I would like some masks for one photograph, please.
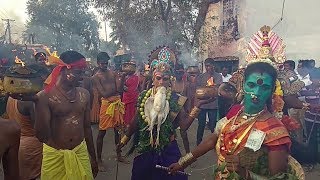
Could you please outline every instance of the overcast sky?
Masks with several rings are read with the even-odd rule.
[[[282,37],[286,45],[286,53],[289,58],[297,59],[302,58],[311,58],[320,59],[320,51],[319,47],[320,39],[320,0],[285,0],[284,18],[274,30],[280,37]],[[283,0],[245,0],[245,7],[246,20],[244,34],[245,37],[250,37],[254,33],[262,26],[266,24],[267,25],[274,26],[281,16],[281,13]]]
[[[17,36],[20,35],[22,30],[25,23],[28,19],[27,11],[26,8],[26,4],[27,0],[0,0],[0,5],[1,3],[0,10],[0,18],[7,18],[14,19],[17,21],[13,23],[13,31],[19,34],[15,36]],[[99,33],[101,38],[105,39],[104,27],[104,23],[102,23],[100,29]],[[107,31],[108,35],[109,34],[111,30],[108,26]],[[93,10],[96,15],[98,13],[93,9],[91,10]]]
[[[303,58],[311,58],[320,59],[320,51],[318,47],[320,42],[320,9],[319,11],[320,4],[320,0],[286,0],[284,14],[284,20],[273,30],[280,35],[279,36],[283,38],[287,46],[286,50],[288,58],[292,58],[296,59]],[[272,26],[277,22],[281,15],[282,4],[283,0],[238,0],[244,2],[243,10],[245,19],[245,25],[242,32],[245,37],[248,38],[262,26],[266,24]],[[1,7],[0,8],[0,18],[12,18],[16,20],[16,30],[21,29],[21,23],[27,21],[26,6],[26,0],[0,0]],[[105,35],[101,33],[101,37],[105,37]],[[103,33],[103,29],[99,32]],[[109,33],[110,29],[108,29]]]

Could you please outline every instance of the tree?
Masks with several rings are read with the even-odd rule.
[[[111,22],[111,27],[113,31],[111,35],[112,39],[124,47],[135,53],[135,56],[143,60],[146,58],[148,53],[157,46],[168,45],[176,50],[181,52],[196,53],[198,48],[198,35],[203,24],[210,3],[216,3],[220,0],[139,0],[135,1],[127,0],[110,0],[106,1],[100,0],[95,0],[95,6],[100,9],[100,13],[108,20]]]
[[[30,34],[34,34],[34,36],[36,43],[42,43],[53,47],[59,51],[71,50],[76,50],[87,55],[91,54],[95,54],[98,49],[99,40],[99,36],[98,32],[99,24],[96,20],[96,18],[93,13],[89,11],[90,3],[80,0],[28,0],[27,5],[27,10],[30,17],[25,33],[25,37],[29,37]]]

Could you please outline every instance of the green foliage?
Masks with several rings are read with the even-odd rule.
[[[104,1],[100,0],[95,0],[96,7],[100,8],[100,12],[106,19],[110,21],[111,27],[113,31],[111,34],[111,38],[123,46],[128,47],[138,60],[146,60],[149,53],[158,46],[164,45],[168,45],[172,48],[178,51],[182,51],[189,56],[184,55],[179,59],[186,60],[190,60],[190,54],[196,52],[198,48],[197,46],[193,45],[194,35],[194,28],[198,13],[201,1],[197,0],[168,0],[164,1],[156,0],[145,0],[133,1],[125,0],[121,1],[113,0]]]
[[[99,23],[95,20],[96,18],[93,13],[89,11],[90,3],[80,0],[28,0],[27,5],[27,10],[30,17],[25,34],[27,35],[31,33],[35,34],[36,43],[41,43],[53,47],[59,51],[71,50],[76,50],[82,53],[87,54],[95,53],[97,51],[99,42],[99,35],[98,33]]]

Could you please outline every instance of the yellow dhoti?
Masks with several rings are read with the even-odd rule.
[[[125,107],[123,103],[121,101],[120,96],[111,96],[113,97],[106,98],[102,98],[101,101],[100,114],[99,129],[102,130],[107,130],[108,128],[112,128],[123,125],[124,123],[123,119]]]
[[[84,141],[72,150],[58,150],[49,146],[45,144],[43,146],[43,158],[41,172],[41,180],[51,180],[55,179],[64,180],[92,180],[93,178],[90,161],[87,149],[86,142]]]

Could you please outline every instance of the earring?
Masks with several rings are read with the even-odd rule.
[[[70,80],[68,81],[72,80],[73,76],[69,74],[66,75],[67,79],[68,80]]]

